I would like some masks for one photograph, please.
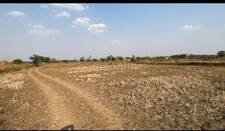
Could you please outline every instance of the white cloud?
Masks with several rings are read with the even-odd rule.
[[[94,33],[100,33],[105,31],[106,25],[102,23],[91,24],[91,19],[87,17],[79,17],[75,19],[72,23],[72,28],[79,27],[87,27],[87,31],[88,30]]]
[[[42,25],[33,25],[32,30],[28,33],[36,35],[52,35],[57,34],[61,31],[54,29],[48,28]]]
[[[91,19],[87,17],[79,17],[75,19],[72,23],[72,27],[74,28],[79,26],[86,27],[90,25],[90,23]]]
[[[58,17],[70,17],[71,16],[70,13],[63,11],[55,15]]]
[[[48,5],[40,5],[41,8],[48,8]]]
[[[112,40],[113,43],[120,43],[120,40],[114,39],[116,40]]]
[[[65,8],[71,10],[82,11],[88,8],[88,6],[85,6],[81,4],[49,4],[52,6],[61,8]]]
[[[183,25],[180,29],[180,30],[189,32],[201,30],[200,29],[204,26],[200,25]]]
[[[7,13],[10,14],[8,15],[15,17],[25,17],[26,15],[24,12],[20,11],[13,10]]]
[[[46,27],[42,25],[33,25],[33,28],[41,29],[45,29]]]
[[[91,24],[88,28],[88,30],[95,33],[99,33],[104,32],[104,30],[106,27],[106,25],[102,23],[97,23],[99,24]]]

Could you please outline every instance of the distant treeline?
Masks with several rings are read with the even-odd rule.
[[[213,55],[203,55],[185,54],[178,54],[169,56],[165,56],[149,57],[150,56],[140,57],[132,55],[131,57],[127,57],[117,56],[110,55],[104,58],[98,58],[100,59],[88,57],[87,58],[83,57],[80,57],[80,59],[66,60],[56,60],[58,59],[43,56],[37,55],[36,54],[30,57],[29,59],[33,61],[31,62],[38,67],[39,63],[56,63],[61,62],[65,63],[70,62],[93,62],[100,61],[104,62],[111,61],[127,61],[132,62],[145,60],[160,61],[174,60],[183,59],[187,59],[194,60],[192,59],[201,60],[207,60],[220,59],[224,59],[225,61],[225,51],[218,51],[217,54]],[[20,59],[16,59],[12,61],[15,64],[20,64],[25,62]],[[28,63],[27,60],[26,63]]]

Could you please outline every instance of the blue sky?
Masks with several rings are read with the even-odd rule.
[[[0,4],[0,59],[12,60],[18,58],[26,60],[33,54],[37,54],[51,57],[59,59],[78,59],[82,56],[88,57],[89,56],[98,58],[107,56],[111,54],[115,56],[129,56],[133,55],[140,56],[157,56],[178,54],[182,53],[195,54],[214,54],[219,50],[225,50],[225,4]]]

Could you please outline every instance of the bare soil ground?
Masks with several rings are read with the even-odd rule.
[[[33,68],[27,71],[22,71],[0,75],[0,129],[60,129],[70,124],[74,125],[75,129],[225,129],[225,67],[213,66],[156,65],[139,64],[123,63],[116,64],[102,63],[94,63],[90,64],[85,63],[81,64],[59,64],[37,68]]]

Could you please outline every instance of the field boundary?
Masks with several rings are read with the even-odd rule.
[[[225,66],[225,62],[195,62],[191,61],[193,62],[134,62],[137,64],[144,64],[159,65],[179,65],[194,66]]]

